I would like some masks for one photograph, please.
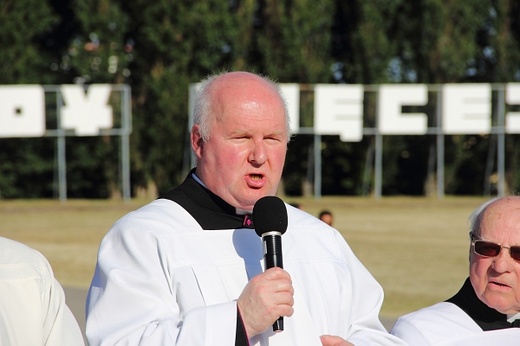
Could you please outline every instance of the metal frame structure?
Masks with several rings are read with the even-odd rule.
[[[121,92],[121,128],[101,129],[98,136],[120,136],[120,158],[119,162],[120,170],[120,180],[122,196],[124,200],[131,200],[130,165],[130,154],[129,137],[132,131],[131,93],[131,89],[129,85],[124,85],[119,84],[115,85],[110,85],[112,92]],[[63,105],[63,101],[60,89],[61,85],[43,85],[45,93],[56,93],[56,103],[57,129],[46,129],[44,137],[55,137],[57,141],[57,152],[56,152],[58,167],[58,193],[60,201],[67,201],[66,152],[66,137],[77,136],[72,132],[59,127],[61,112]]]

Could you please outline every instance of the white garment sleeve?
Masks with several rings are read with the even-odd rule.
[[[467,317],[455,311],[456,307],[447,309],[443,306],[450,303],[441,303],[407,315],[399,319],[392,330],[393,334],[406,340],[410,346],[486,346],[492,345],[509,346],[515,346],[519,344],[520,336],[520,329],[514,328],[484,331]],[[442,313],[452,310],[456,312],[446,317],[439,314],[439,307],[443,309]]]
[[[429,331],[425,330],[418,329],[416,325],[409,320],[404,318],[399,318],[396,322],[391,331],[392,334],[408,342],[415,346],[429,346],[430,344],[425,336],[424,332],[429,333]]]
[[[232,301],[220,304],[204,306],[192,309],[186,309],[184,314],[176,296],[178,293],[171,277],[173,269],[168,259],[169,251],[163,250],[164,243],[158,238],[156,230],[150,231],[133,219],[133,225],[119,228],[113,228],[103,240],[99,250],[97,267],[87,299],[87,314],[86,333],[90,346],[103,345],[205,345],[209,346],[234,345],[236,328],[236,302]],[[182,297],[179,301],[188,302],[192,297]]]
[[[411,345],[425,346],[432,345],[440,345],[453,340],[457,340],[462,337],[478,335],[482,336],[484,332],[464,311],[454,304],[446,302],[441,302],[431,306],[415,311],[400,317],[392,329],[391,333],[405,340]]]
[[[62,288],[54,277],[52,269],[49,263],[43,255],[37,251],[20,243],[0,237],[0,345],[35,345],[58,346],[75,346],[84,345],[82,333],[72,313],[65,303],[65,296]]]
[[[349,311],[349,327],[345,339],[357,346],[394,345],[407,345],[404,341],[394,336],[389,334],[380,321],[379,316],[384,297],[383,289],[380,285],[354,254],[353,252],[340,234],[336,233],[337,242],[340,247],[340,251],[343,255],[348,267],[348,273],[344,274],[345,280],[350,282],[350,287],[345,290],[342,294],[346,297],[341,301],[344,305],[343,311]]]
[[[44,335],[47,335],[47,341],[44,345],[72,345],[84,345],[84,339],[78,324],[73,314],[67,305],[66,306],[65,295],[63,289],[56,279],[52,276],[52,282],[47,286],[48,290],[44,296],[49,300],[44,302],[45,306],[48,307],[44,321]]]

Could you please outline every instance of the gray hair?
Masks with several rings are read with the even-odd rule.
[[[468,219],[469,225],[470,225],[469,230],[470,239],[477,238],[480,234],[480,230],[482,221],[485,213],[490,205],[504,197],[496,197],[489,200],[482,204],[476,209],[471,213]]]
[[[207,77],[200,82],[194,100],[194,124],[198,124],[200,129],[200,134],[204,142],[207,142],[210,136],[211,128],[211,119],[214,101],[211,97],[212,85],[218,79],[217,78],[229,72],[220,72]],[[274,88],[281,99],[283,104],[287,130],[287,138],[290,139],[290,120],[288,114],[287,104],[279,85],[267,76],[255,74],[257,76],[261,78],[269,84],[274,87]]]

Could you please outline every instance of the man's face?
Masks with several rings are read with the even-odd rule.
[[[219,101],[214,107],[210,136],[208,141],[199,146],[195,143],[194,148],[198,158],[197,174],[209,189],[230,204],[240,209],[251,210],[258,199],[264,196],[275,194],[282,174],[288,142],[286,120],[282,101],[272,86],[255,76],[240,74],[225,76],[214,95]],[[196,141],[198,129],[196,124],[193,131],[192,142]]]
[[[504,314],[514,314],[520,312],[520,263],[511,258],[508,248],[502,248],[497,257],[484,257],[474,253],[473,247],[470,251],[470,279],[476,294],[485,304]],[[478,238],[487,241],[499,244],[505,247],[520,246],[520,197],[509,197],[498,201],[489,206],[485,213]]]

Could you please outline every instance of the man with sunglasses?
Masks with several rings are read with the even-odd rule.
[[[409,314],[399,318],[391,332],[414,346],[429,345],[458,345],[520,345],[520,196],[507,196],[493,199],[485,203],[470,215],[470,249],[469,253],[470,267],[469,276],[458,293],[448,300]]]

